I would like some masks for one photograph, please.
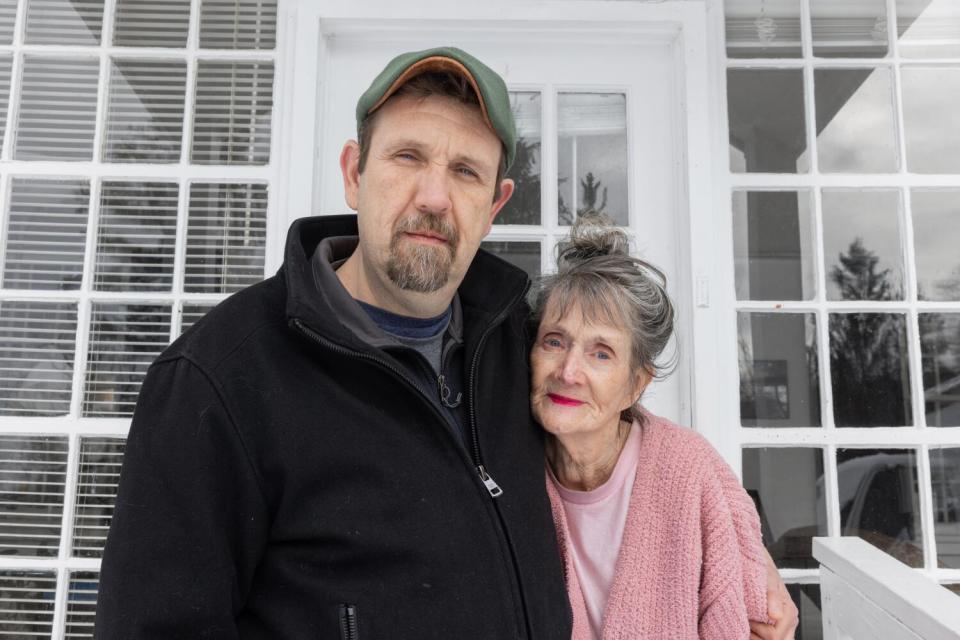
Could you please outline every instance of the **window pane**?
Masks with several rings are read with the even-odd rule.
[[[102,557],[102,552],[113,513],[125,444],[124,440],[117,438],[103,438],[81,437],[76,505],[72,545],[72,555],[79,557]]]
[[[84,392],[83,417],[131,417],[139,389],[148,367],[170,340],[171,309],[167,306],[94,303],[92,308],[90,336]]]
[[[4,611],[0,619],[0,635],[21,640],[46,640],[52,637],[54,614],[54,604],[57,580],[55,571],[3,570],[0,573],[0,610]]]
[[[99,60],[50,58],[25,55],[20,106],[16,132],[15,160],[92,160],[93,145],[96,116],[99,67]]]
[[[787,584],[787,590],[799,611],[799,624],[795,633],[795,640],[822,640],[823,634],[821,591],[819,584]]]
[[[809,448],[744,448],[743,453],[743,486],[755,501],[760,518],[765,546],[779,568],[816,568],[819,563],[812,557],[812,536],[827,536],[827,531],[823,477],[823,453],[821,449]]]
[[[0,45],[8,45],[12,44],[18,0],[0,0]]]
[[[93,638],[93,628],[99,582],[99,573],[94,571],[74,571],[69,574],[70,578],[67,597],[66,625],[64,638],[70,639]]]
[[[154,0],[118,0],[115,18],[114,45],[121,46],[162,47],[186,47],[190,10],[190,0],[165,0],[161,2]]]
[[[895,134],[892,80],[891,70],[887,68],[866,69],[818,69],[814,71],[819,168],[824,172],[876,173],[896,171],[898,167]]]
[[[200,45],[203,48],[228,49],[272,49],[275,45],[277,0],[203,0],[201,4]]]
[[[575,217],[588,212],[602,212],[611,217],[617,225],[628,225],[628,181],[626,95],[618,93],[559,93],[558,98],[558,204],[559,225],[571,225]]]
[[[960,57],[960,6],[955,2],[936,0],[896,0],[897,14],[897,29],[899,41],[899,54],[904,57]]]
[[[899,192],[891,190],[823,190],[822,197],[824,252],[828,300],[898,300],[904,297],[904,279],[903,252],[899,222],[900,200]]]
[[[162,62],[122,60],[113,63],[106,131],[105,160],[113,162],[151,162],[174,163],[180,160],[186,68],[184,63],[173,61]]]
[[[101,194],[101,211],[98,232],[94,288],[100,291],[170,291],[172,287],[177,215],[178,184],[172,183],[104,182]]]
[[[926,419],[928,426],[960,426],[960,314],[934,313],[922,313],[918,315],[921,344],[921,351]]]
[[[730,69],[727,73],[728,112],[730,135],[730,171],[739,172],[805,173],[809,169],[804,114],[804,86],[802,70],[768,69]]]
[[[914,189],[911,193],[911,203],[917,276],[917,295],[920,300],[945,300],[960,301],[960,256],[957,251],[957,240],[960,236],[960,190],[926,190]]]
[[[846,3],[833,0],[809,0],[812,22],[813,50],[814,56],[833,57],[881,57],[886,55],[888,49],[886,0],[861,0],[856,3]]]
[[[814,249],[816,237],[808,192],[782,191],[762,191],[748,192],[738,191],[733,194],[735,275],[737,298],[741,300],[811,300],[815,295]]]
[[[801,47],[800,0],[780,0],[776,2],[770,2],[766,0],[725,0],[727,56],[731,58],[796,58],[802,56]]]
[[[860,537],[911,567],[923,567],[920,506],[917,482],[917,468],[916,451],[911,449],[837,449],[837,465],[842,535]]]
[[[537,92],[510,92],[511,104],[517,127],[517,140],[515,161],[505,176],[514,180],[515,186],[514,193],[495,219],[494,224],[522,224],[539,225],[541,221],[541,166],[540,159],[542,134],[541,113],[541,94]]]
[[[0,555],[9,556],[57,557],[66,481],[68,442],[66,437],[0,436]]]
[[[960,569],[960,448],[930,449],[934,530],[936,540],[938,567]]]
[[[100,43],[103,18],[103,0],[28,0],[26,21],[25,44],[66,45],[96,45]]]
[[[184,290],[190,292],[221,293],[233,292],[263,279],[266,229],[267,190],[264,184],[195,184],[191,185],[188,220]]]
[[[61,302],[0,300],[0,415],[29,416],[52,416],[69,414],[70,407],[78,311],[76,303]]]
[[[191,161],[198,164],[265,164],[269,161],[273,79],[273,64],[268,62],[233,63],[199,61],[198,66],[196,105],[194,116]]]
[[[198,69],[197,89],[192,162],[206,164],[264,164],[269,160],[270,132],[270,116],[272,105],[273,63],[229,63],[200,61]]]
[[[184,304],[182,309],[181,320],[181,333],[186,331],[196,322],[212,309],[216,305],[210,304]]]
[[[3,274],[3,287],[12,289],[75,290],[80,288],[83,270],[89,202],[89,186],[86,180],[55,181],[15,177],[12,182],[8,220],[6,253]]]
[[[541,246],[539,242],[517,242],[495,241],[486,241],[481,244],[482,248],[522,269],[533,279],[539,277],[541,261]]]
[[[867,427],[912,425],[912,417],[905,317],[901,315],[877,313],[852,313],[848,314],[830,314],[829,321],[831,366],[834,411],[836,425],[840,427]]]
[[[908,170],[918,173],[960,173],[960,110],[956,107],[960,93],[960,67],[932,67],[928,68],[904,66],[901,72],[907,164]]]
[[[11,78],[12,56],[8,55],[0,55],[0,143],[2,143],[3,130],[5,129],[11,83]]]
[[[814,314],[760,313],[742,312],[738,314],[741,425],[746,426],[779,427],[821,426],[816,327]]]

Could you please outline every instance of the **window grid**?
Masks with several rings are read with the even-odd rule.
[[[883,58],[841,58],[813,57],[810,0],[799,0],[802,47],[801,58],[726,58],[725,69],[803,69],[806,146],[810,170],[793,174],[727,172],[730,195],[737,191],[803,191],[810,192],[814,225],[813,265],[817,284],[816,297],[811,301],[734,301],[734,313],[747,311],[785,313],[813,312],[817,323],[820,405],[822,426],[782,428],[742,427],[737,413],[734,429],[743,448],[766,447],[820,448],[824,459],[824,478],[828,535],[839,536],[841,531],[836,450],[843,448],[899,448],[916,450],[919,491],[923,571],[942,582],[960,580],[960,569],[937,569],[937,551],[934,527],[930,450],[945,446],[960,447],[960,427],[929,428],[926,423],[919,318],[919,312],[960,312],[960,301],[918,301],[911,191],[918,187],[960,187],[960,174],[912,174],[908,172],[903,108],[902,75],[903,67],[933,67],[960,64],[960,58],[900,58],[895,0],[886,0],[888,52]],[[829,314],[838,312],[851,313],[859,310],[902,314],[906,317],[908,362],[913,424],[909,426],[882,428],[839,427],[835,426],[829,338]],[[900,257],[904,262],[904,299],[896,301],[827,301],[822,192],[826,188],[892,188],[899,191],[901,204],[899,219],[901,239]],[[897,172],[877,174],[820,174],[817,144],[814,69],[868,68],[884,67],[892,70],[895,145],[898,159]],[[818,583],[819,569],[781,569],[782,576],[790,583]],[[737,360],[733,360],[731,372],[739,380]]]
[[[76,509],[81,438],[88,436],[126,437],[130,418],[81,417],[87,373],[92,311],[96,303],[163,304],[169,311],[169,340],[179,335],[183,305],[210,307],[228,294],[183,292],[185,250],[190,190],[193,183],[242,184],[263,185],[267,190],[266,217],[272,215],[274,197],[268,193],[275,182],[278,164],[272,140],[269,146],[271,154],[261,165],[190,165],[198,65],[202,60],[266,64],[273,68],[275,80],[267,96],[272,98],[274,106],[268,131],[277,131],[278,50],[274,49],[200,49],[200,0],[190,0],[187,46],[173,49],[113,46],[117,0],[105,0],[100,45],[49,45],[24,43],[27,0],[17,2],[11,44],[0,45],[0,55],[10,58],[10,82],[0,157],[0,232],[0,265],[5,264],[8,212],[14,177],[56,180],[88,180],[87,221],[81,282],[78,290],[0,289],[0,301],[40,300],[76,303],[77,319],[69,414],[65,416],[23,417],[0,417],[0,435],[66,436],[69,448],[67,475],[56,557],[0,557],[0,571],[49,571],[56,579],[52,638],[63,638],[69,615],[68,598],[73,573],[99,571],[100,559],[73,556],[72,541]],[[172,288],[159,292],[95,291],[94,280],[103,181],[173,182],[178,188]],[[99,61],[92,155],[79,161],[37,161],[13,159],[21,98],[24,60],[27,55],[69,59],[91,58]],[[115,60],[185,63],[186,74],[178,160],[172,164],[108,162],[104,160],[108,105],[111,88],[111,73]]]

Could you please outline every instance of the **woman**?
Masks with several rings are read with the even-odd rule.
[[[532,301],[534,319],[540,323],[531,355],[532,373],[531,404],[534,415],[547,432],[547,479],[574,617],[574,638],[697,638],[729,640],[752,637],[748,619],[767,621],[766,563],[758,519],[753,504],[728,466],[701,436],[641,409],[639,401],[650,380],[665,374],[659,359],[673,332],[673,310],[661,271],[629,255],[626,235],[596,216],[581,218],[571,231],[571,240],[560,248],[557,274],[546,277]]]

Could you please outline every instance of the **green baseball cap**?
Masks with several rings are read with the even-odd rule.
[[[378,108],[405,83],[415,76],[428,71],[449,71],[460,74],[469,82],[479,99],[481,111],[486,123],[502,142],[505,154],[506,168],[511,166],[515,157],[517,133],[515,123],[511,109],[508,90],[502,78],[490,68],[466,52],[454,47],[442,47],[413,52],[403,53],[391,60],[357,102],[356,115],[358,134],[363,121]]]

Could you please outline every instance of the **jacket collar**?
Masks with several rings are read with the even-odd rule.
[[[357,349],[364,349],[373,346],[345,325],[337,311],[339,307],[337,297],[317,288],[312,257],[320,242],[326,238],[335,239],[328,243],[337,253],[350,250],[346,244],[355,245],[355,240],[348,237],[358,235],[356,214],[308,217],[298,219],[292,224],[286,240],[283,273],[287,291],[286,314],[288,323],[297,319],[330,338]],[[524,295],[529,280],[522,270],[481,249],[468,270],[457,292],[464,312],[465,331],[469,333],[475,321],[484,323],[500,317]]]

